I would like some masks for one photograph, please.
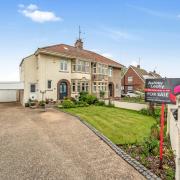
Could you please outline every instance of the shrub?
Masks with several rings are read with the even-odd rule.
[[[151,136],[156,139],[159,139],[160,129],[159,125],[158,124],[154,124],[151,128]]]
[[[150,110],[145,108],[144,108],[140,110],[139,113],[145,115],[149,116],[152,115]]]
[[[100,97],[103,98],[104,98],[105,94],[105,92],[104,91],[100,91]]]
[[[93,104],[97,103],[98,101],[97,97],[93,95],[88,94],[88,92],[80,92],[79,101],[84,102],[85,102],[90,105]]]
[[[70,97],[70,100],[75,103],[77,102],[77,99],[73,97]]]
[[[79,93],[80,97],[79,95],[79,101],[86,101],[88,93],[89,92],[85,92],[83,91]]]
[[[105,102],[103,101],[98,101],[98,103],[97,101],[95,105],[100,106],[105,106]]]
[[[86,97],[85,103],[86,102],[90,105],[97,103],[98,101],[97,97],[93,95],[88,94]]]
[[[151,136],[149,138],[145,138],[145,141],[143,145],[143,152],[147,157],[150,153],[150,155],[158,155],[159,151],[158,152],[159,148],[159,141]]]
[[[45,105],[45,101],[41,100],[43,101],[39,101],[39,106],[44,107]]]
[[[75,106],[74,102],[68,99],[66,101],[65,99],[62,103],[62,107],[65,108],[74,108]]]

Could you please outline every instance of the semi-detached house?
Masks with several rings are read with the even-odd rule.
[[[55,101],[61,100],[67,97],[77,97],[80,91],[86,91],[99,97],[100,91],[105,91],[105,98],[121,98],[121,73],[122,65],[112,60],[94,52],[83,49],[83,43],[81,39],[77,39],[74,46],[72,46],[61,44],[40,48],[33,54],[23,59],[20,65],[20,79],[24,84],[24,88],[22,103],[26,103],[30,99],[35,99],[39,101],[43,99],[52,99]]]

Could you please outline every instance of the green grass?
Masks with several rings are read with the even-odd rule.
[[[151,126],[156,122],[154,118],[150,116],[143,115],[139,113],[136,111],[129,110],[110,107],[96,106],[90,106],[88,107],[84,107],[65,109],[63,110],[65,111],[75,115],[77,115],[87,122],[93,126],[112,141],[113,143],[118,144],[130,144],[143,142],[144,138],[149,136],[150,134]]]

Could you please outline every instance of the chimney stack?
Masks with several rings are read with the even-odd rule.
[[[75,43],[75,47],[79,49],[83,49],[83,41],[81,39],[77,39]]]
[[[138,64],[137,67],[138,68],[140,69],[140,64]]]

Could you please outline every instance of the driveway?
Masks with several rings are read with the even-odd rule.
[[[79,179],[77,180],[85,179],[100,180],[111,179],[136,180],[145,179],[137,171],[122,159],[107,145],[101,140],[89,129],[74,117],[50,108],[46,113],[39,110],[34,110],[27,108],[26,109],[17,104],[0,104],[0,180],[19,180],[23,179],[36,180],[54,180]]]

